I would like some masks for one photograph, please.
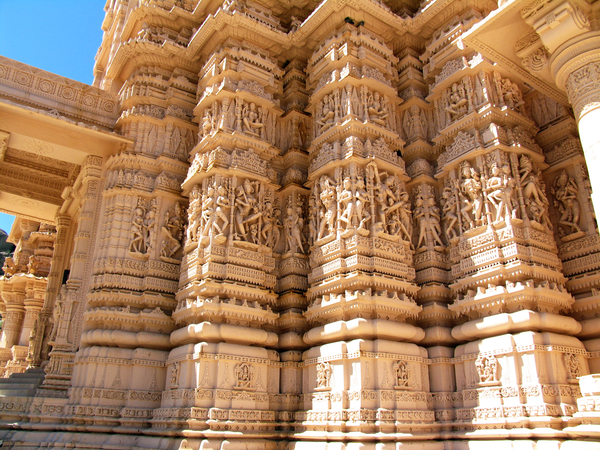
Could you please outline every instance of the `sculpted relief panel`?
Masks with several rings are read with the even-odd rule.
[[[423,6],[416,15],[380,2],[356,1],[362,15],[379,17],[385,40],[353,17],[337,17],[331,2],[295,2],[294,11],[274,1],[270,9],[253,1],[195,2],[141,2],[125,10],[122,2],[109,2],[105,48],[99,52],[103,76],[123,74],[117,131],[126,138],[98,168],[91,196],[86,179],[76,183],[79,193],[66,192],[65,214],[78,223],[60,245],[70,279],[61,287],[64,268],[50,264],[51,242],[38,235],[36,253],[23,246],[7,262],[0,284],[0,312],[4,321],[0,357],[5,373],[24,371],[42,319],[53,326],[40,338],[53,347],[46,369],[51,399],[0,402],[1,420],[30,417],[37,428],[43,408],[62,407],[65,414],[42,419],[45,426],[147,430],[144,443],[123,432],[121,445],[192,448],[220,445],[273,447],[282,438],[291,446],[327,432],[349,444],[362,437],[417,439],[429,450],[441,432],[496,441],[506,424],[537,439],[549,430],[576,423],[577,380],[586,376],[600,357],[584,347],[598,339],[597,239],[586,168],[566,107],[541,94],[464,44],[461,35],[486,16],[464,1],[456,18],[451,1],[443,12],[435,1]],[[52,309],[45,306],[43,280],[53,269],[56,299]],[[313,24],[327,24],[330,16],[344,25],[328,33]],[[119,29],[124,41],[109,39]],[[136,55],[134,70],[126,55]],[[102,79],[107,88],[118,79]]]

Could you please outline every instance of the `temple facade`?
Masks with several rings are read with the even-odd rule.
[[[0,438],[6,448],[213,450],[393,449],[438,450],[495,449],[592,450],[600,445],[600,237],[593,205],[600,209],[600,125],[600,1],[575,0],[429,0],[107,0],[92,87],[0,56],[0,210],[18,216],[7,240],[17,245],[0,278]]]

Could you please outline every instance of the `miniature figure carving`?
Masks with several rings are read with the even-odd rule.
[[[476,366],[481,383],[497,382],[497,361],[496,357],[492,355],[487,357],[480,354],[476,361]]]
[[[294,209],[291,205],[287,207],[286,216],[283,220],[285,241],[285,252],[298,253],[304,253],[304,249],[302,243],[301,233],[300,218],[295,208]]]
[[[171,388],[176,388],[179,386],[180,366],[180,362],[174,362],[171,368],[171,378],[170,382]]]
[[[490,172],[490,176],[487,181],[487,198],[493,206],[496,212],[495,222],[502,220],[502,217],[510,217],[515,218],[518,206],[518,204],[514,196],[516,182],[510,175],[511,170],[509,165],[503,165],[502,172],[496,163],[493,163]]]
[[[246,229],[245,225],[248,220],[247,219],[253,209],[256,205],[257,201],[254,194],[255,191],[252,182],[248,179],[246,179],[243,184],[236,189],[236,197],[235,202],[236,208],[235,213],[236,227],[236,234],[233,239],[240,239],[246,236]]]
[[[520,167],[519,172],[523,195],[527,204],[531,202],[532,199],[542,208],[546,207],[549,203],[544,191],[543,182],[539,169],[534,171],[532,160],[526,155],[522,155],[520,159]]]
[[[229,218],[230,204],[227,191],[227,189],[222,185],[217,188],[217,194],[218,194],[216,202],[215,216],[213,220],[213,227],[217,232],[219,236],[223,236],[229,223]]]
[[[156,218],[157,210],[156,199],[152,199],[150,206],[144,218],[144,239],[146,247],[146,252],[156,247]]]
[[[131,232],[131,237],[130,252],[135,253],[145,253],[144,233],[143,212],[142,208],[138,207],[134,210],[130,232]]]
[[[254,376],[254,368],[246,363],[242,363],[235,366],[234,373],[236,381],[234,388],[237,389],[248,389],[252,388],[252,384]]]
[[[458,118],[466,113],[467,109],[465,105],[467,104],[467,99],[465,90],[463,84],[454,83],[451,88],[448,98],[448,106],[444,109],[451,114],[453,120]]]
[[[548,208],[549,202],[545,193],[545,184],[541,176],[541,170],[533,168],[533,164],[530,158],[526,155],[522,155],[520,159],[520,166],[519,170],[520,178],[524,200],[528,210],[530,219],[540,225],[531,224],[534,226],[540,227],[545,230],[552,231],[553,228],[548,215]]]
[[[569,375],[569,379],[576,379],[581,376],[581,368],[579,358],[576,354],[570,353],[565,353],[564,358],[565,364]]]
[[[467,223],[470,229],[484,224],[482,215],[483,203],[483,197],[482,184],[480,180],[479,174],[466,160],[461,166],[462,179],[460,183],[460,191],[465,195],[461,212],[464,221],[463,226]]]
[[[328,177],[323,175],[320,180],[319,184],[321,189],[320,200],[323,206],[320,210],[319,216],[321,220],[318,237],[319,240],[325,237],[325,231],[329,232],[326,236],[335,235],[335,223],[337,207],[336,198],[335,182]]]
[[[335,105],[333,96],[326,94],[323,98],[321,102],[320,113],[317,114],[317,118],[316,122],[320,125],[320,131],[323,132],[333,124],[335,116]]]
[[[395,388],[403,388],[408,387],[409,384],[410,372],[408,363],[405,361],[396,361],[393,365],[393,367],[395,374],[396,383]]]
[[[555,198],[554,204],[561,215],[558,221],[559,226],[558,230],[559,234],[563,239],[573,234],[581,232],[579,225],[580,215],[580,204],[577,198],[579,191],[578,187],[574,180],[563,170],[555,180],[554,185],[551,191]]]
[[[440,201],[442,205],[442,222],[445,222],[444,232],[449,242],[458,237],[460,230],[457,230],[459,224],[458,219],[458,193],[454,191],[450,186],[446,186],[442,194]]]
[[[176,253],[181,247],[184,233],[185,221],[181,205],[178,201],[174,207],[168,210],[165,214],[165,223],[162,229],[165,236],[161,245],[161,249],[160,253],[161,259],[171,260]]]
[[[428,241],[431,240],[431,242],[440,246],[444,245],[440,238],[441,230],[439,208],[436,206],[434,198],[430,196],[425,200],[421,194],[416,198],[415,203],[414,218],[418,225],[419,230],[419,234],[415,248],[419,249],[423,246],[426,246]]]
[[[330,383],[332,372],[332,368],[329,362],[321,362],[323,363],[318,363],[316,368],[317,372],[317,388],[325,389],[330,388]]]
[[[419,137],[424,139],[426,136],[427,121],[425,116],[425,112],[420,109],[417,105],[413,105],[404,113],[403,122],[403,128],[408,138],[411,139]]]
[[[264,139],[264,129],[265,125],[261,117],[264,111],[262,107],[257,110],[255,103],[250,103],[249,105],[245,104],[242,111],[243,117],[243,132],[258,138],[263,137]]]
[[[272,205],[269,201],[265,206],[262,217],[263,223],[261,234],[264,245],[271,248],[275,248],[279,241],[280,237],[280,233],[276,223],[275,211],[273,209]]]
[[[386,126],[389,113],[385,104],[386,103],[381,101],[379,93],[376,92],[369,94],[367,112],[368,110],[368,119],[373,122],[377,124],[382,126]]]

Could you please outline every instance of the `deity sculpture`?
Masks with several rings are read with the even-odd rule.
[[[417,105],[413,105],[404,113],[403,122],[403,127],[404,131],[409,139],[417,138],[418,137],[425,138],[426,136],[427,121],[425,117],[424,113]]]
[[[483,209],[483,196],[482,185],[479,174],[466,160],[461,166],[462,179],[459,184],[460,191],[464,196],[463,205],[461,209],[461,214],[464,219],[463,226],[467,223],[470,228],[477,226],[484,225],[482,213]]]
[[[302,228],[300,222],[301,218],[296,209],[291,204],[287,208],[283,224],[284,228],[285,244],[285,252],[298,253],[304,253],[304,250],[301,236]]]
[[[419,234],[415,248],[419,249],[423,246],[427,245],[428,240],[428,236],[431,241],[442,246],[444,245],[440,238],[441,230],[439,209],[435,204],[435,199],[429,196],[426,200],[420,195],[416,198],[415,203],[414,218],[418,225],[419,230]]]
[[[323,98],[320,104],[320,112],[318,112],[316,121],[320,126],[320,131],[323,132],[333,124],[335,116],[335,104],[333,96],[326,94]]]
[[[257,109],[255,103],[250,103],[249,105],[245,104],[242,111],[243,119],[243,132],[258,138],[264,138],[264,129],[265,125],[262,120],[262,116],[264,112],[263,108],[261,107]]]
[[[335,182],[324,174],[319,181],[320,189],[321,191],[319,197],[323,207],[319,210],[320,224],[317,240],[319,240],[325,237],[325,231],[327,231],[329,236],[335,234],[335,223],[337,207],[336,197]]]
[[[453,119],[456,119],[465,114],[467,110],[466,105],[468,100],[466,94],[463,84],[454,83],[451,88],[451,91],[448,96],[448,104],[445,109],[448,113],[449,112]]]
[[[329,362],[323,362],[317,364],[317,388],[325,389],[330,388],[330,382],[332,373],[332,369]]]
[[[375,92],[368,96],[368,104],[367,108],[368,114],[368,120],[382,126],[386,126],[389,113],[385,104],[386,103],[381,101],[380,94]]]
[[[145,253],[144,236],[143,209],[138,206],[134,211],[131,228],[130,227],[131,239],[130,247],[129,251],[133,253]]]
[[[236,381],[234,388],[237,389],[250,389],[253,381],[254,375],[254,370],[248,363],[242,363],[235,366],[234,374]]]
[[[458,197],[450,186],[446,186],[442,194],[440,201],[442,205],[442,222],[445,222],[444,232],[449,242],[458,237],[459,233],[456,228],[458,224]]]
[[[500,221],[502,217],[510,217],[515,218],[518,207],[518,204],[514,195],[516,183],[514,179],[510,175],[511,170],[509,165],[504,165],[501,171],[495,162],[490,169],[490,176],[487,181],[487,185],[486,190],[487,194],[487,198],[496,211],[495,222]]]
[[[531,159],[526,155],[522,155],[520,159],[520,169],[519,167],[520,180],[522,188],[523,196],[527,204],[534,200],[541,208],[546,207],[549,203],[543,188],[543,182],[540,170],[534,170]]]
[[[156,231],[155,227],[157,210],[156,199],[152,199],[152,200],[144,218],[144,240],[146,247],[147,251],[154,248],[156,239]]]
[[[171,367],[171,389],[175,388],[179,386],[179,378],[180,364],[178,360],[176,363],[175,361]]]
[[[554,204],[560,214],[558,222],[559,226],[559,235],[563,238],[575,233],[582,232],[579,226],[580,216],[580,204],[578,198],[579,189],[574,180],[568,174],[564,169],[556,178],[551,191],[555,198]]]
[[[395,373],[396,388],[404,388],[408,387],[409,383],[410,375],[409,366],[406,361],[397,361],[393,364],[393,368]]]
[[[480,383],[486,383],[493,382],[497,381],[497,360],[495,356],[484,356],[480,354],[476,361],[476,367],[480,379]]]
[[[183,235],[184,235],[185,219],[183,215],[183,210],[180,203],[176,202],[173,208],[169,209],[165,214],[165,223],[162,229],[165,236],[161,245],[160,255],[161,259],[171,260],[178,250],[181,248]]]

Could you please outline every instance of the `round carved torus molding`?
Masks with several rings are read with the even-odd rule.
[[[600,108],[600,49],[598,52],[599,59],[580,68],[571,73],[567,79],[566,88],[569,99],[573,107],[576,119],[579,123],[583,117],[590,112]]]
[[[600,32],[596,31],[594,32],[589,32],[581,36],[566,43],[553,53],[550,66],[550,70],[555,80],[557,86],[561,89],[567,89],[567,81],[571,74],[591,63],[600,61],[600,49],[598,45],[600,38]]]

